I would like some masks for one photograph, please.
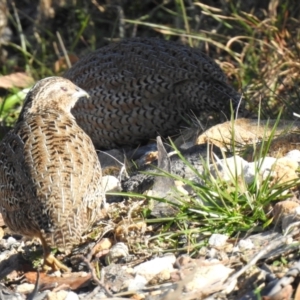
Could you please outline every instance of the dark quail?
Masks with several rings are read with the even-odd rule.
[[[226,82],[226,77],[218,65],[211,59],[200,51],[174,42],[151,38],[133,38],[101,48],[79,60],[64,76],[88,92],[92,97],[78,101],[73,110],[75,116],[78,123],[92,139],[96,147],[106,149],[122,146],[134,146],[158,135],[167,136],[176,133],[192,111],[198,116],[202,113],[216,111],[220,113],[224,112],[230,118],[230,98],[235,110],[240,99],[240,95]]]

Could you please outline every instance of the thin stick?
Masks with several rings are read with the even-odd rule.
[[[59,43],[64,55],[66,62],[68,66],[69,69],[70,67],[71,69],[72,65],[71,63],[65,47],[63,41],[59,32],[57,31],[56,33]]]
[[[83,255],[79,257],[82,259],[82,260],[87,266],[91,273],[92,277],[92,278],[97,284],[99,286],[104,290],[108,297],[113,297],[113,295],[107,288],[104,283],[100,281],[97,277],[95,269],[91,264],[87,258],[86,259]]]

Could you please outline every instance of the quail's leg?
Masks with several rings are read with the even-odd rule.
[[[61,270],[66,272],[70,272],[70,269],[52,255],[50,249],[45,240],[41,235],[40,237],[40,241],[41,239],[44,255],[44,259],[43,270],[46,271],[50,271],[50,270],[54,271]]]

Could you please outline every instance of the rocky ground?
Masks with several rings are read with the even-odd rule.
[[[65,257],[61,254],[56,255],[72,268],[72,272],[67,274],[48,274],[36,272],[41,264],[41,248],[38,241],[31,241],[9,233],[0,218],[0,233],[2,238],[0,244],[0,299],[174,299],[289,299],[294,292],[296,300],[299,294],[297,286],[300,268],[297,258],[299,250],[299,205],[297,183],[288,190],[294,195],[283,201],[277,201],[268,208],[273,223],[267,229],[258,233],[250,231],[242,235],[211,234],[198,236],[198,242],[203,244],[193,253],[193,245],[188,246],[188,241],[183,241],[176,251],[168,251],[166,246],[167,240],[162,239],[160,243],[154,243],[152,239],[162,226],[158,223],[151,224],[141,217],[140,211],[149,207],[149,199],[165,198],[169,203],[154,201],[151,208],[152,218],[174,217],[179,213],[171,203],[177,201],[176,196],[178,192],[184,197],[191,197],[193,192],[189,187],[171,178],[150,175],[149,172],[160,172],[154,166],[190,180],[201,182],[182,159],[163,144],[159,137],[156,144],[149,145],[139,150],[136,165],[138,169],[128,175],[122,162],[124,156],[122,152],[115,150],[98,154],[103,164],[104,178],[108,193],[119,191],[146,193],[148,198],[107,195],[108,204],[105,208],[101,219],[87,235],[85,244],[75,249],[71,255]],[[247,183],[253,181],[255,176],[254,157],[250,155],[253,144],[267,138],[272,132],[273,121],[266,124],[263,120],[258,127],[257,122],[241,119],[234,122],[228,122],[212,128],[193,139],[182,144],[180,138],[176,142],[180,148],[186,148],[180,152],[199,173],[204,172],[203,163],[198,157],[211,161],[210,172],[216,176],[221,176],[224,181],[229,180],[234,172],[237,176],[244,176]],[[259,171],[262,182],[267,179],[270,185],[298,178],[297,170],[300,159],[300,152],[296,148],[298,136],[293,133],[298,124],[287,122],[280,122],[267,155]],[[240,149],[248,143],[247,151],[230,156],[228,140],[239,140]],[[289,143],[292,135],[294,143]],[[250,131],[253,136],[249,141]]]

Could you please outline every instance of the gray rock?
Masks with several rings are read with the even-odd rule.
[[[250,239],[241,239],[238,244],[239,248],[242,250],[250,250],[254,248],[255,247],[253,243]]]
[[[130,291],[135,291],[140,290],[144,288],[148,282],[145,277],[138,274],[135,277],[128,282],[128,288],[126,288]]]
[[[226,242],[228,238],[228,236],[227,235],[219,234],[212,234],[211,237],[210,237],[208,242],[211,247],[218,248],[225,246]]]
[[[112,247],[109,252],[105,257],[105,260],[107,264],[115,263],[116,262],[123,258],[124,258],[128,257],[129,253],[129,250],[126,244],[119,242],[112,246]]]
[[[259,161],[248,163],[244,168],[244,178],[246,183],[249,184],[253,182],[257,173],[258,173],[265,178],[270,175],[271,170],[272,172],[272,167],[274,163],[275,163],[277,159],[272,157],[267,157],[263,158],[258,160]]]

